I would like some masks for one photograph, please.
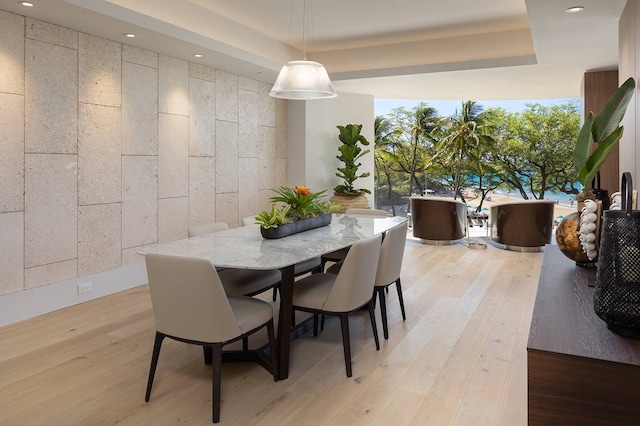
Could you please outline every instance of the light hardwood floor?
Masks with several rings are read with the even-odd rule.
[[[221,423],[237,425],[370,425],[523,425],[527,424],[526,345],[543,253],[513,253],[488,245],[487,250],[471,250],[461,244],[446,246],[425,246],[409,236],[402,272],[407,321],[403,323],[394,287],[390,291],[388,303],[390,339],[381,341],[381,350],[376,352],[366,312],[351,319],[353,378],[345,376],[339,322],[329,317],[324,332],[315,338],[308,334],[293,342],[290,378],[276,383],[264,369],[253,363],[223,364]],[[154,325],[148,288],[144,286],[15,324],[0,328],[0,425],[166,425],[211,423],[211,367],[204,365],[201,348],[165,339],[149,404],[143,401],[154,335]]]

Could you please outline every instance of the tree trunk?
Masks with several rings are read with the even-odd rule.
[[[417,134],[414,139],[414,141],[412,163],[410,171],[409,197],[413,196],[412,195],[413,187],[413,181],[415,178],[415,167],[417,160],[416,155],[417,157],[417,151],[418,139]],[[409,203],[409,209],[407,210],[410,210],[410,205]]]
[[[460,177],[462,162],[461,153],[459,153],[456,168],[456,172],[454,180],[454,201],[457,197],[457,194],[460,194],[462,200],[463,199],[464,201],[464,197],[462,195],[460,185]]]

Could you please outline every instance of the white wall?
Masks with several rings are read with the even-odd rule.
[[[196,63],[181,60],[0,10],[0,326],[145,283],[143,257],[136,254],[142,247],[187,237],[189,227],[220,220],[237,227],[241,219],[268,207],[272,187],[286,184],[286,101],[269,97],[270,85]],[[93,291],[78,296],[76,286],[91,281]]]
[[[367,147],[372,151],[361,159],[360,173],[370,172],[370,177],[356,180],[356,187],[369,189],[373,194],[374,184],[374,158],[373,154],[374,132],[374,97],[370,95],[339,93],[337,98],[323,100],[303,101],[288,101],[287,109],[288,127],[287,156],[288,160],[287,181],[289,186],[305,185],[316,191],[326,189],[329,197],[333,195],[333,188],[342,181],[335,174],[338,167],[343,164],[337,159],[339,142],[337,125],[363,124],[362,133],[371,144]],[[374,205],[373,195],[368,195],[370,205]]]

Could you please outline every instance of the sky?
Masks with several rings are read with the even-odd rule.
[[[515,100],[477,100],[476,102],[481,105],[486,109],[496,107],[501,107],[511,113],[520,112],[526,109],[526,104],[536,103],[547,106],[555,105],[565,103],[572,99],[566,98],[560,99]],[[404,107],[410,110],[422,101],[418,100],[408,100],[402,99],[398,100],[386,99],[375,99],[374,106],[376,116],[385,116],[395,108]],[[435,108],[440,116],[449,116],[460,110],[463,100],[441,100],[433,101],[425,100],[431,107]],[[579,103],[579,99],[574,100]]]

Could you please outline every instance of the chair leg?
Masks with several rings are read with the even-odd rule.
[[[382,287],[377,287],[376,290],[378,297],[380,301],[380,307],[384,338],[388,340],[388,324],[387,319],[386,300],[385,289]]]
[[[323,313],[321,317],[320,331],[324,331],[325,317],[325,316]]]
[[[272,301],[274,301],[275,302],[277,298],[277,291],[278,291],[277,287],[274,287],[273,290]]]
[[[218,423],[220,418],[221,385],[221,376],[222,354],[222,344],[214,344],[212,347],[212,356],[213,360],[212,375],[212,415],[214,423]]]
[[[272,366],[272,372],[274,381],[278,381],[277,362],[276,345],[274,327],[273,318],[267,324],[267,329],[269,344],[270,354]]]
[[[212,352],[211,348],[207,346],[203,346],[204,357],[204,361],[205,365],[211,365],[212,363]]]
[[[315,338],[318,334],[318,313],[313,313],[313,335]]]
[[[242,345],[243,351],[248,351],[249,346],[248,343],[248,337],[244,337],[242,340]]]
[[[346,373],[347,377],[351,377],[352,375],[351,355],[350,346],[349,326],[348,319],[348,314],[344,313],[341,313],[340,316],[341,325],[343,342],[343,348],[345,361]]]
[[[374,310],[373,305],[373,297],[368,303],[367,305],[372,326],[372,329],[376,346],[376,350],[380,350],[380,346],[375,318]]]
[[[404,304],[402,290],[400,277],[396,282],[396,285],[398,296],[399,301],[403,320],[406,321],[406,317]]]
[[[165,335],[157,331],[156,332],[151,363],[149,373],[147,388],[145,398],[145,402],[149,402],[153,381],[154,379],[162,343],[165,337]]]

